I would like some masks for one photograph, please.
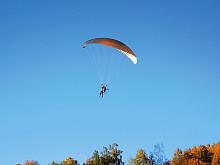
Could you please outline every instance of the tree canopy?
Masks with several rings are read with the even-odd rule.
[[[197,146],[194,146],[183,151],[179,148],[177,148],[171,160],[165,159],[163,145],[159,144],[155,145],[153,151],[147,153],[145,149],[141,148],[138,150],[134,158],[131,158],[130,161],[126,162],[123,161],[122,156],[123,151],[118,148],[118,144],[114,143],[113,144],[103,148],[101,151],[95,150],[91,156],[91,157],[87,158],[86,162],[82,163],[84,165],[122,165],[126,164],[133,165],[220,165],[220,143],[215,144],[211,145],[210,144]],[[68,157],[62,161],[52,161],[49,165],[80,165],[80,163],[75,159],[71,157]],[[22,164],[17,163],[16,165],[41,165],[35,160],[27,160]]]

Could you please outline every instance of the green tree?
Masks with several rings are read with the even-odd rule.
[[[51,165],[59,165],[59,163],[54,161],[52,161]]]
[[[103,151],[99,153],[98,151],[95,151],[92,156],[91,158],[87,159],[86,164],[87,165],[118,165],[123,164],[122,160],[122,156],[121,155],[122,151],[118,149],[118,145],[115,143],[111,145],[108,146],[110,147],[103,147]]]

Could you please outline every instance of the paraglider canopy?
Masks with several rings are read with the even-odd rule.
[[[125,55],[135,64],[137,64],[137,58],[133,51],[126,45],[120,41],[114,39],[108,38],[94,38],[96,39],[92,39],[87,41],[83,43],[82,47],[84,48],[89,44],[102,44],[108,46],[110,46],[116,49]]]

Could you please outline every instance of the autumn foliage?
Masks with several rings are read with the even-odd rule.
[[[211,146],[209,145],[203,146],[205,145],[201,145],[197,147],[193,147],[188,149],[183,152],[182,150],[178,148],[175,153],[172,160],[171,164],[174,165],[220,165],[220,143],[212,145]]]
[[[159,144],[155,145],[153,151],[148,154],[143,148],[139,149],[136,154],[134,158],[131,158],[128,162],[124,162],[122,158],[122,150],[118,149],[118,145],[115,143],[107,147],[103,147],[102,151],[95,150],[91,157],[86,160],[82,165],[122,165],[126,164],[131,165],[220,165],[220,143],[215,144],[211,145],[205,145],[195,146],[184,151],[178,148],[176,150],[171,160],[167,160],[164,155],[163,146]],[[80,163],[76,160],[71,157],[69,157],[64,160],[59,162],[53,161],[49,165],[80,165]],[[37,161],[31,160],[24,161],[24,165],[41,165]],[[15,165],[21,165],[20,163]]]
[[[25,165],[38,165],[40,164],[36,161],[32,160],[33,161],[26,160],[25,163]]]

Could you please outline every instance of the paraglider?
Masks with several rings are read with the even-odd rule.
[[[110,90],[108,89],[107,88],[107,84],[102,84],[100,92],[100,97],[103,97],[106,91]]]
[[[124,55],[128,57],[133,63],[133,64],[137,64],[137,58],[133,51],[126,45],[120,41],[114,39],[108,38],[96,38],[89,40],[83,43],[82,48],[86,48],[88,45],[93,44],[100,44],[115,48],[115,49],[119,51]],[[107,90],[108,90],[107,88],[107,84],[102,84],[101,89],[99,94],[101,98],[102,97],[103,97]]]
[[[89,44],[102,44],[108,46],[110,46],[116,49],[125,55],[135,64],[137,64],[137,58],[131,49],[126,45],[120,41],[114,39],[108,38],[94,38],[96,39],[92,39],[87,41],[83,43],[82,47],[85,48]]]

